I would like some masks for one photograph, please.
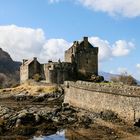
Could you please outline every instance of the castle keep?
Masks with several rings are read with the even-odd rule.
[[[79,42],[80,41],[74,41],[73,45],[67,50],[65,52],[65,62],[61,62],[60,59],[58,62],[54,62],[50,61],[48,63],[44,64],[40,64],[37,59],[38,58],[34,58],[31,60],[26,60],[24,59],[22,64],[20,68],[20,82],[22,83],[29,79],[33,79],[33,78],[35,74],[39,74],[42,80],[44,80],[48,83],[55,83],[60,84],[67,80],[76,80],[80,79],[85,80],[89,78],[93,75],[98,75],[98,49],[97,47],[93,47],[89,42],[87,37],[85,37],[84,36],[83,41]]]

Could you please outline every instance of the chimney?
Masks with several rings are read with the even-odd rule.
[[[23,64],[22,62],[23,66],[27,60],[28,61],[29,60],[23,59]]]
[[[73,44],[73,45],[77,47],[79,43],[78,41],[74,41]]]
[[[88,41],[88,37],[83,37],[83,39],[86,43]]]
[[[38,57],[33,57],[33,61],[34,59],[36,62],[37,58]]]
[[[83,37],[84,45],[86,48],[88,45],[88,37]]]

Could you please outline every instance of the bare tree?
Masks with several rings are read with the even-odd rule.
[[[130,75],[129,76],[127,72],[124,72],[126,73],[122,73],[120,76],[114,77],[112,77],[111,80],[112,81],[116,83],[122,83],[128,85],[137,85],[137,82],[135,78]]]

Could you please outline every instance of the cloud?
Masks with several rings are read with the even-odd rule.
[[[113,46],[112,51],[113,56],[123,56],[128,55],[133,48],[135,48],[135,46],[132,42],[128,42],[124,40],[118,40],[118,42],[117,40]]]
[[[72,44],[72,43],[67,41],[63,39],[47,39],[43,30],[41,29],[36,29],[21,27],[19,27],[15,25],[9,25],[7,26],[0,26],[0,47],[4,50],[8,52],[14,60],[16,60],[20,61],[24,58],[31,58],[35,56],[39,58],[42,62],[46,62],[50,59],[57,61],[59,58],[64,61],[64,51],[68,49]],[[124,40],[120,40],[115,42],[116,43],[110,44],[108,40],[104,40],[98,37],[89,37],[89,41],[95,46],[99,47],[99,61],[101,62],[109,60],[115,57],[118,57],[127,55],[131,52],[134,47],[134,45],[132,42],[128,42]]]
[[[7,26],[0,26],[0,47],[4,49],[6,51],[10,53],[11,57],[15,60],[21,60],[23,58],[30,58],[34,56],[37,56],[40,52],[44,43],[45,43],[45,38],[44,33],[42,29],[38,29],[26,28],[20,27],[13,25],[9,25]]]
[[[110,15],[117,16],[115,15],[120,15],[126,17],[135,17],[140,16],[140,1],[138,0],[78,0],[80,3],[89,8],[95,11],[100,11],[108,13]]]
[[[99,11],[107,13],[112,16],[119,16],[128,17],[130,18],[140,16],[140,1],[138,0],[71,0],[75,3],[76,2],[82,3],[81,4],[90,9],[95,11]],[[50,3],[56,3],[61,1],[63,0],[49,0]],[[66,1],[68,0],[64,0],[62,1]]]
[[[99,61],[105,61],[113,58],[114,57],[119,57],[128,55],[135,47],[134,43],[129,41],[130,42],[128,42],[124,40],[119,40],[114,43],[111,45],[107,40],[103,40],[98,37],[90,37],[89,39],[90,43],[94,45],[95,46],[99,47]]]
[[[99,61],[104,61],[111,58],[112,56],[111,47],[108,41],[107,40],[103,40],[98,37],[90,37],[89,40],[90,43],[97,47],[99,47]]]
[[[6,51],[10,54],[13,60],[17,60],[20,61],[24,58],[31,58],[35,56],[39,58],[42,62],[46,62],[50,59],[55,60],[55,61],[59,59],[59,57],[62,61],[64,58],[64,51],[70,47],[71,43],[68,42],[63,39],[48,39],[46,38],[43,30],[41,29],[36,29],[21,27],[19,27],[15,25],[9,25],[7,26],[0,26],[0,48],[1,48]]]
[[[136,67],[139,71],[140,69],[140,64],[137,64]]]
[[[64,54],[65,50],[67,50],[72,44],[68,42],[63,39],[50,39],[48,40],[47,40],[43,47],[42,51],[40,55],[40,60],[41,58],[42,62],[45,57],[47,60],[52,59],[50,60],[57,61],[59,59],[64,60]]]

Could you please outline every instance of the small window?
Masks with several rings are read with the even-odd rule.
[[[87,57],[86,63],[88,64],[89,62]]]
[[[72,54],[73,52],[73,47],[72,49]]]

